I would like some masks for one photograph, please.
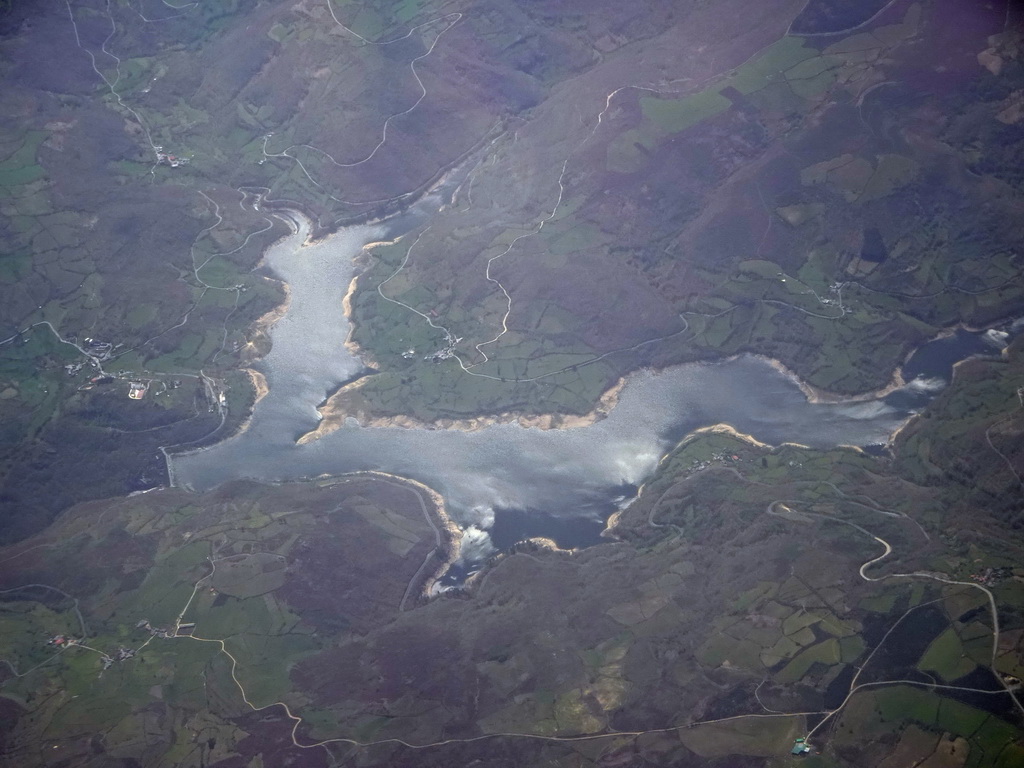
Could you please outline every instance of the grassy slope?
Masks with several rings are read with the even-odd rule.
[[[1009,169],[1018,138],[995,117],[1024,76],[1020,63],[1008,57],[999,77],[977,66],[976,52],[1003,20],[983,18],[950,45],[957,15],[905,3],[858,32],[822,42],[792,37],[763,39],[775,27],[766,22],[759,49],[740,52],[712,34],[701,41],[739,65],[708,72],[704,61],[659,60],[652,42],[646,63],[625,54],[602,70],[648,66],[684,85],[620,90],[592,134],[608,91],[583,75],[577,80],[588,106],[544,104],[515,144],[496,144],[488,164],[473,175],[472,193],[432,222],[400,280],[388,282],[388,295],[428,312],[463,341],[454,348],[473,372],[500,380],[473,378],[451,361],[443,364],[401,357],[411,339],[423,354],[444,346],[417,315],[380,299],[375,290],[403,256],[411,240],[377,254],[354,299],[357,336],[386,372],[345,396],[343,407],[384,414],[411,409],[422,419],[507,411],[584,413],[618,377],[635,368],[752,351],[776,357],[814,386],[844,394],[883,387],[909,350],[951,324],[985,325],[1019,311],[1019,182]],[[487,260],[504,252],[514,236],[526,235],[490,269],[513,298],[507,334],[486,346],[487,363],[474,347],[500,334],[508,302],[494,284],[483,281]],[[946,74],[919,83],[920,65],[943,51]],[[678,50],[688,45],[687,29],[668,28],[657,43]],[[570,126],[575,141],[553,141],[556,127]],[[496,208],[509,213],[497,227],[485,212]],[[551,215],[562,165],[561,205]],[[938,113],[958,116],[944,121],[926,117]]]
[[[890,542],[895,553],[868,575],[922,570],[969,582],[971,573],[1009,566],[993,589],[1001,616],[1000,670],[1024,668],[1024,593],[1012,567],[1021,542],[1012,521],[976,508],[971,489],[951,473],[914,482],[921,440],[956,431],[948,457],[990,454],[981,427],[996,418],[1003,438],[1020,429],[1020,410],[1008,407],[999,389],[1018,380],[1022,356],[1017,349],[1006,360],[962,367],[953,388],[903,434],[894,462],[846,449],[758,448],[725,431],[694,434],[670,454],[613,528],[618,540],[571,555],[524,544],[498,558],[462,599],[441,599],[399,615],[396,604],[433,540],[408,492],[370,481],[320,487],[300,484],[269,488],[244,483],[201,498],[166,492],[78,508],[45,536],[0,553],[3,588],[29,580],[65,589],[79,599],[91,647],[137,646],[145,636],[134,624],[143,617],[160,627],[173,622],[196,580],[209,572],[206,557],[230,558],[210,590],[204,581],[186,616],[199,638],[225,639],[247,694],[258,706],[282,698],[303,718],[303,739],[351,736],[364,740],[457,741],[422,752],[384,746],[359,753],[368,765],[458,764],[482,757],[593,765],[637,752],[654,764],[710,765],[720,756],[773,766],[813,723],[802,716],[698,723],[771,709],[786,713],[828,710],[843,700],[854,667],[867,683],[813,740],[819,765],[851,766],[927,757],[946,732],[971,766],[1009,766],[1021,748],[1021,725],[1003,696],[975,697],[884,682],[940,674],[950,685],[990,686],[991,619],[980,591],[915,579],[867,583],[857,575],[860,564],[880,554],[878,542],[839,521],[855,523]],[[73,648],[26,677],[5,682],[4,693],[28,708],[10,737],[21,759],[52,739],[64,756],[79,748],[70,736],[86,728],[126,756],[139,754],[131,741],[154,705],[164,713],[160,727],[149,726],[154,751],[189,765],[237,750],[247,761],[298,758],[274,709],[249,715],[222,655],[196,640],[154,640],[135,658],[98,677],[99,657]],[[4,655],[21,670],[46,659],[48,633],[77,631],[71,602],[58,594],[28,591],[4,602]],[[576,744],[507,738],[461,743],[458,738],[512,732],[558,735],[657,729],[679,724],[692,728]],[[220,751],[171,744],[173,731],[202,720]],[[999,443],[1013,467],[1021,466],[1021,442]],[[978,419],[961,415],[961,403],[981,402]],[[990,483],[1010,474],[992,462]]]

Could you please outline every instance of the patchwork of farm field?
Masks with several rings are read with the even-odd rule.
[[[614,2],[589,21],[560,20],[546,7],[473,6],[409,0],[362,3],[307,2],[291,6],[236,2],[170,5],[150,0],[125,5],[88,1],[42,7],[12,6],[0,18],[0,53],[6,63],[0,126],[0,405],[5,415],[0,477],[15,513],[0,521],[0,536],[10,539],[38,529],[69,503],[167,483],[157,446],[217,438],[243,423],[254,393],[246,378],[232,373],[266,351],[265,317],[284,300],[283,290],[259,269],[263,249],[288,230],[271,212],[282,206],[302,209],[315,219],[318,236],[346,222],[382,216],[414,200],[446,171],[501,134],[559,82],[594,65],[593,43],[616,27],[614,47],[650,37],[673,13],[668,2],[623,10]],[[140,381],[167,412],[159,435],[129,426],[111,430],[108,397],[94,403],[97,376],[127,391],[131,381]],[[82,449],[116,441],[125,448],[105,462],[102,474],[74,466]],[[37,502],[40,476],[60,490]],[[63,441],[57,437],[82,429],[88,436]]]
[[[0,647],[12,725],[4,732],[6,764],[62,765],[94,755],[187,765],[359,761],[365,765],[465,764],[484,758],[590,766],[641,759],[655,765],[716,765],[722,758],[766,767],[786,764],[793,745],[809,745],[809,765],[843,766],[916,764],[1011,768],[1022,754],[1020,673],[1024,670],[1024,573],[1019,565],[1020,538],[998,509],[978,510],[974,486],[951,475],[922,485],[913,480],[920,442],[960,428],[963,403],[979,403],[973,427],[950,441],[960,456],[988,456],[980,487],[1011,480],[1022,459],[1019,403],[1008,397],[1024,361],[1019,343],[1006,358],[963,367],[953,387],[895,445],[896,462],[856,450],[757,445],[726,429],[708,429],[689,436],[667,456],[636,502],[615,517],[606,543],[573,553],[526,541],[498,555],[464,587],[426,601],[418,596],[452,552],[453,541],[426,490],[383,476],[353,476],[271,486],[240,482],[201,496],[170,490],[76,507],[44,534],[0,551]]]
[[[402,403],[426,420],[476,413],[586,413],[625,371],[753,351],[776,358],[814,387],[850,395],[883,387],[910,350],[951,325],[984,326],[1021,310],[1018,200],[1010,155],[1018,149],[1013,95],[1024,85],[1014,30],[1003,31],[1004,15],[978,13],[954,45],[949,38],[966,20],[950,3],[895,2],[865,25],[829,36],[800,35],[757,14],[729,39],[760,42],[753,53],[725,47],[711,69],[702,57],[659,58],[658,48],[603,64],[604,80],[579,78],[575,97],[540,105],[512,142],[498,141],[430,228],[374,253],[353,300],[355,336],[385,374],[343,394],[337,409],[392,416]],[[676,28],[664,32],[663,43],[686,51],[696,30]],[[444,330],[457,340],[442,363],[429,354],[447,347]],[[986,49],[1002,63],[987,70],[977,62]],[[703,48],[725,45],[704,29]],[[920,60],[942,62],[925,76]],[[992,152],[1008,162],[980,164]],[[553,138],[568,129],[575,139]],[[507,215],[492,223],[494,209]]]
[[[960,364],[953,384],[882,453],[760,445],[724,427],[689,434],[610,524],[606,543],[571,553],[532,539],[496,555],[464,585],[442,593],[437,581],[460,547],[435,493],[386,474],[322,477],[292,484],[233,483],[202,495],[169,487],[163,446],[201,447],[241,429],[266,381],[247,367],[265,351],[286,294],[260,264],[263,250],[288,231],[284,211],[303,210],[319,238],[348,223],[387,217],[449,180],[429,225],[369,252],[350,298],[354,342],[377,369],[332,397],[333,416],[469,424],[497,415],[556,427],[608,406],[629,371],[754,352],[779,360],[812,386],[845,396],[883,387],[910,350],[952,326],[988,327],[1022,312],[1024,37],[1013,4],[925,0],[620,1],[304,0],[291,4],[230,0],[183,4],[85,1],[0,8],[0,508],[0,764],[185,766],[686,765],[1013,768],[1024,760],[1022,340],[997,357]]]

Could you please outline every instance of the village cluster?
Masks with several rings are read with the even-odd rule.
[[[694,460],[690,466],[691,471],[700,471],[705,469],[716,463],[723,463],[727,462],[731,463],[739,460],[740,457],[736,454],[732,454],[716,453],[711,456],[709,460],[702,461],[700,460]]]
[[[136,656],[137,650],[123,647],[119,647],[117,651],[112,655],[97,651],[101,654],[102,662],[102,669],[107,670],[115,663],[129,659]],[[61,634],[57,634],[50,637],[46,645],[58,648],[62,650],[73,647],[80,647],[95,651],[96,650],[86,645],[80,640],[73,637]]]
[[[989,587],[995,586],[1013,576],[1013,568],[1008,566],[994,568],[989,566],[985,571],[971,574],[970,578],[984,586]]]
[[[105,342],[85,336],[79,349],[89,358],[85,361],[65,365],[64,369],[70,377],[76,375],[88,364],[98,368],[100,362],[110,359],[115,349],[121,345],[115,345],[109,342]],[[72,337],[72,344],[75,338]]]
[[[837,297],[835,298],[826,298],[818,297],[819,302],[824,305],[837,305],[841,307],[843,306],[841,293],[845,283],[843,282],[834,282],[829,287],[829,294]]]
[[[85,351],[89,356],[101,361],[108,359],[111,355],[116,346],[110,342],[106,342],[88,337],[84,337],[83,342]]]
[[[180,157],[164,152],[162,146],[155,146],[154,149],[157,160],[157,164],[166,164],[173,168],[177,168],[180,166],[189,164],[190,160],[188,158]]]
[[[698,472],[706,469],[716,464],[734,464],[740,461],[741,457],[737,454],[723,453],[713,453],[707,460],[694,459],[689,468],[690,472]]]
[[[433,353],[424,357],[425,360],[437,362],[456,357],[455,347],[462,341],[462,338],[453,336],[450,332],[445,331],[446,338],[444,347]]]

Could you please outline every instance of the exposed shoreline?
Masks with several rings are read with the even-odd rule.
[[[833,404],[854,403],[883,398],[907,385],[903,372],[906,365],[915,354],[927,345],[940,340],[953,337],[960,331],[975,334],[981,334],[1007,322],[1012,322],[1011,318],[1007,317],[987,326],[974,327],[962,322],[942,328],[933,336],[908,350],[903,359],[894,369],[890,382],[885,386],[866,392],[850,395],[844,395],[816,387],[803,380],[794,372],[776,359],[760,355],[752,355],[765,361],[789,378],[798,386],[811,403],[828,403]],[[961,360],[953,364],[953,376],[957,366],[965,360]]]
[[[275,324],[287,314],[291,306],[291,288],[287,282],[274,278],[266,278],[280,285],[284,293],[284,300],[276,307],[270,310],[256,320],[251,328],[252,336],[263,335],[268,335]]]
[[[819,404],[851,404],[884,398],[906,385],[902,372],[902,368],[910,357],[930,340],[910,351],[899,365],[894,369],[890,382],[882,387],[865,392],[852,395],[846,395],[819,388],[808,383],[779,360],[759,354],[747,353],[752,357],[766,362],[794,383],[801,391],[810,403]]]
[[[379,415],[360,408],[353,409],[341,401],[368,383],[370,376],[365,376],[342,386],[330,395],[318,408],[321,420],[317,427],[299,437],[297,443],[301,445],[314,441],[338,429],[350,418],[364,428],[446,429],[475,431],[494,425],[515,423],[524,428],[553,429],[569,429],[587,427],[605,417],[615,406],[628,378],[637,371],[631,371],[611,385],[600,397],[592,410],[583,415],[558,413],[530,414],[519,411],[510,411],[459,418],[419,419],[407,414]],[[855,394],[835,393],[808,383],[780,360],[755,353],[741,353],[765,361],[793,382],[812,404],[851,404],[883,398],[906,385],[902,370],[908,359],[927,343],[953,335],[960,329],[976,332],[984,329],[972,329],[960,323],[940,330],[936,336],[909,350],[900,364],[895,367],[888,384],[872,390]],[[342,308],[350,327],[344,343],[345,348],[368,368],[379,369],[379,364],[369,352],[352,339],[355,328],[352,313],[352,300],[359,287],[359,281],[366,273],[365,268],[353,276],[342,299]],[[286,293],[285,302],[259,319],[256,324],[257,330],[268,334],[274,323],[286,314],[290,303],[290,289],[285,281],[280,281]],[[358,268],[360,258],[375,247],[396,244],[402,237],[365,243],[352,261]],[[333,230],[314,238],[312,231],[313,224],[304,213],[291,208],[288,213],[305,218],[311,230],[302,246],[314,244],[338,230]],[[743,355],[732,355],[725,357],[710,357],[690,362],[709,364],[729,361]],[[364,225],[382,222],[377,220],[360,223]],[[650,369],[656,374],[667,369]]]
[[[350,382],[331,394],[318,410],[323,418],[319,425],[299,438],[298,444],[310,442],[339,428],[350,418],[364,427],[475,431],[499,424],[517,424],[522,428],[567,429],[586,427],[606,417],[615,408],[628,380],[638,371],[631,371],[611,385],[601,396],[593,409],[582,415],[553,413],[534,415],[513,411],[462,418],[426,421],[404,414],[381,416],[351,407],[350,395],[366,384],[366,377]],[[462,531],[448,514],[442,495],[419,481],[386,472],[373,471],[354,473],[347,477],[366,476],[403,484],[430,499],[438,537],[437,557],[429,554],[410,585],[416,594],[408,593],[402,603],[436,593],[440,581],[460,557]],[[709,365],[745,356],[759,358],[792,381],[810,403],[855,403],[879,399],[906,385],[902,369],[909,358],[929,342],[954,335],[960,329],[970,330],[963,323],[942,329],[932,338],[909,350],[900,364],[896,367],[888,384],[872,391],[849,395],[830,392],[807,383],[780,361],[763,355],[749,354],[710,357],[692,362]],[[351,326],[344,343],[347,350],[366,364],[377,367],[369,354],[353,340],[352,304],[360,279],[368,273],[360,259],[374,247],[396,243],[399,239],[366,243],[352,259],[357,271],[351,279],[342,300],[342,309]],[[273,327],[291,308],[292,290],[286,281],[270,277],[281,284],[285,300],[256,320],[252,327],[253,337],[271,336]],[[253,406],[239,427],[213,444],[218,444],[245,431],[251,420],[255,406],[268,392],[267,380],[254,368],[241,368],[248,375],[255,391]],[[751,436],[739,432],[726,423],[691,431],[661,457],[661,463],[682,445],[703,433],[726,432],[755,446],[765,445]],[[614,529],[627,505],[607,518],[601,535],[611,540],[617,538]],[[532,540],[537,549],[553,549],[568,553],[551,541]],[[890,446],[913,417],[909,417],[889,438]],[[307,233],[301,247],[316,243]],[[656,376],[668,368],[651,369]],[[643,484],[631,504],[643,494]],[[304,229],[300,226],[293,233],[301,234]],[[301,215],[291,209],[292,216]]]
[[[242,368],[241,371],[247,375],[255,392],[253,401],[243,418],[230,434],[225,436],[224,440],[236,437],[246,432],[250,426],[253,419],[256,404],[269,393],[269,387],[265,375],[252,368]],[[220,444],[221,440],[217,440],[209,446],[205,446],[185,453],[196,452],[201,452]]]
[[[368,470],[329,477],[339,482],[357,478],[370,478],[407,488],[418,495],[422,503],[424,495],[430,500],[431,505],[421,504],[436,537],[436,548],[429,553],[423,564],[410,583],[410,589],[418,578],[423,580],[416,590],[419,597],[428,598],[432,596],[436,585],[459,558],[461,554],[462,529],[453,521],[447,511],[443,496],[431,487],[419,481],[406,477],[377,470]],[[429,567],[431,559],[436,553],[439,562],[431,571],[425,574],[420,572]],[[428,507],[433,509],[433,519],[428,511]],[[401,606],[404,610],[405,597]]]
[[[524,428],[567,429],[586,427],[605,417],[615,405],[630,376],[645,369],[659,375],[669,368],[638,368],[621,377],[601,395],[595,408],[583,415],[557,413],[533,414],[511,411],[457,419],[440,418],[428,422],[405,414],[386,416],[375,415],[361,409],[349,411],[335,400],[367,384],[368,376],[343,386],[329,396],[318,409],[324,419],[317,428],[301,436],[297,442],[304,444],[320,438],[339,428],[350,417],[362,427],[425,429],[451,429],[473,431],[500,424],[517,423]],[[987,328],[973,328],[960,323],[941,330],[934,336],[909,350],[893,371],[889,383],[881,387],[854,394],[837,393],[809,384],[780,360],[756,353],[743,353],[722,357],[710,357],[691,361],[677,365],[726,363],[744,356],[764,361],[795,384],[811,404],[853,404],[881,399],[906,386],[903,369],[908,360],[927,344],[952,336],[961,330],[973,333],[984,332]],[[378,368],[377,363],[367,351],[351,340],[351,328],[344,346],[370,368]],[[345,298],[346,317],[351,321],[351,299],[361,275],[357,275],[351,282]]]
[[[604,393],[591,411],[583,415],[553,413],[533,415],[512,411],[497,414],[457,419],[442,418],[432,421],[424,421],[405,414],[389,416],[377,416],[362,410],[350,410],[338,402],[347,394],[357,390],[367,382],[366,376],[342,387],[332,394],[318,410],[322,418],[317,427],[299,437],[296,444],[303,445],[321,438],[342,427],[348,419],[353,419],[363,428],[394,428],[440,430],[475,431],[502,424],[517,424],[523,428],[535,428],[543,430],[582,428],[593,424],[606,417],[617,404],[620,395],[626,385],[628,377],[623,377]]]
[[[726,434],[755,447],[771,449],[786,445],[797,445],[801,447],[807,447],[800,444],[787,442],[774,446],[759,440],[751,435],[740,432],[730,425],[725,423],[720,423],[698,428],[689,432],[662,454],[654,471],[639,487],[634,497],[626,504],[609,516],[600,534],[602,538],[617,539],[614,529],[623,513],[641,498],[649,480],[659,471],[666,460],[680,448],[704,434]]]
[[[895,446],[896,442],[903,431],[915,421],[921,417],[921,413],[914,413],[907,417],[889,437],[886,443],[886,447],[890,449]],[[945,389],[952,387],[956,379],[957,373],[960,367],[977,359],[977,356],[972,356],[957,361],[953,364],[949,383]],[[1000,358],[1005,360],[1007,356],[1009,347],[1002,349],[1000,354]],[[956,328],[951,332],[935,338],[937,339],[946,338],[956,332]],[[941,396],[939,392],[936,397]]]
[[[490,574],[503,562],[517,555],[523,555],[530,558],[535,558],[534,554],[553,553],[559,556],[572,556],[582,550],[561,548],[554,540],[547,537],[538,536],[520,540],[513,545],[510,551],[494,555],[483,564],[478,570],[467,576],[459,588],[471,594],[479,592],[482,588]]]
[[[322,418],[317,428],[301,436],[296,443],[305,444],[325,436],[338,429],[350,418],[363,428],[450,429],[474,431],[494,425],[516,423],[523,428],[556,429],[571,429],[589,426],[606,417],[615,406],[631,375],[647,369],[657,375],[667,368],[638,368],[622,376],[603,393],[592,410],[583,415],[558,413],[532,414],[510,411],[456,419],[442,418],[426,421],[404,414],[387,416],[377,415],[362,409],[349,410],[340,400],[366,384],[368,376],[345,385],[330,395],[318,409]],[[809,384],[779,360],[755,353],[747,353],[696,360],[678,365],[726,363],[744,356],[763,361],[784,375],[798,387],[811,404],[849,404],[881,399],[907,385],[902,373],[902,366],[921,346],[910,351],[895,370],[889,383],[880,388],[852,395],[832,392]],[[378,367],[372,356],[351,339],[351,328],[344,346],[370,368]],[[345,298],[346,316],[351,322],[351,294],[355,291],[359,275],[352,280]],[[952,335],[960,327],[953,327],[921,345]]]
[[[253,403],[254,406],[264,398],[269,392],[269,386],[265,376],[260,372],[252,368],[245,368],[241,370],[248,375],[252,383],[255,390],[255,395]]]
[[[349,329],[343,344],[352,356],[363,362],[364,366],[375,369],[379,368],[379,363],[366,351],[361,348],[352,338],[355,328],[353,321],[352,304],[352,299],[357,289],[360,278],[365,274],[365,270],[360,270],[352,278],[342,300],[342,308],[344,316],[349,323]],[[359,254],[352,258],[354,266],[358,269],[360,265],[360,260],[374,248],[396,244],[402,239],[403,235],[388,241],[375,241],[364,244],[361,248]],[[339,392],[335,391],[331,397]]]

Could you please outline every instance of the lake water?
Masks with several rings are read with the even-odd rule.
[[[795,442],[817,447],[882,444],[907,416],[943,386],[951,362],[930,361],[917,382],[883,400],[841,404],[810,404],[795,383],[763,360],[748,356],[721,363],[684,364],[659,373],[639,372],[629,376],[618,403],[607,418],[587,427],[547,431],[505,423],[474,431],[358,427],[353,422],[315,442],[297,446],[295,439],[318,425],[317,405],[341,383],[362,373],[363,365],[342,346],[349,329],[341,301],[354,274],[353,258],[365,244],[386,235],[381,227],[365,226],[346,229],[313,246],[302,247],[305,229],[268,249],[266,264],[291,286],[291,308],[272,330],[273,350],[257,367],[268,377],[269,394],[257,404],[247,431],[201,452],[172,455],[169,461],[173,483],[202,491],[234,478],[279,481],[364,470],[380,470],[420,480],[442,493],[453,518],[465,529],[464,558],[470,564],[525,537],[544,535],[567,547],[594,544],[608,515],[629,498],[681,435],[702,426],[724,422],[767,443]],[[945,344],[971,346],[975,340],[966,336]]]

